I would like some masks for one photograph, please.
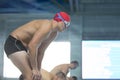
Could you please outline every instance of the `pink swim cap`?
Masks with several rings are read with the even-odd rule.
[[[58,12],[60,13],[56,13],[53,19],[57,21],[58,22],[63,21],[66,27],[69,27],[70,26],[70,22],[71,20],[69,15],[65,12]]]

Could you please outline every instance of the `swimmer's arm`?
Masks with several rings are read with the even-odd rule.
[[[71,64],[62,64],[60,68],[57,69],[62,72],[66,75],[69,73],[70,65]]]
[[[60,65],[59,65],[55,67],[51,70],[51,73],[54,74],[59,73],[57,72],[61,71],[65,74],[67,75],[69,71],[69,64],[62,64]]]
[[[47,29],[43,27],[44,28],[39,29],[34,35],[28,46],[29,52],[29,56],[32,69],[33,70],[38,70],[37,57],[38,47],[44,39],[47,34],[49,33],[49,29]]]
[[[69,64],[64,64],[66,65],[62,68],[62,72],[67,75],[69,72],[69,68],[70,70]]]
[[[46,41],[42,42],[41,46],[38,48],[38,56],[41,58],[38,58],[42,60],[38,60],[39,62],[38,65],[39,71],[41,67],[41,62],[40,61],[42,61],[44,54],[45,51],[50,44],[55,38],[57,34],[57,32],[52,32],[49,37]]]

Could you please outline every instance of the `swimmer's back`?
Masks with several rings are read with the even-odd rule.
[[[23,44],[27,45],[31,40],[36,31],[40,29],[43,24],[44,26],[44,22],[45,23],[49,23],[49,20],[34,20],[30,22],[21,26],[15,30],[9,35],[11,35],[17,39],[23,42]],[[46,25],[47,25],[48,24],[46,24]]]

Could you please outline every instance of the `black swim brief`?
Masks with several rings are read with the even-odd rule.
[[[27,53],[27,50],[25,46],[24,46],[20,40],[18,40],[10,35],[9,35],[5,43],[4,48],[6,55],[9,56],[9,55],[18,51],[26,51]]]

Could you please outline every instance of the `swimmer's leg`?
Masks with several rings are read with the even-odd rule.
[[[9,58],[12,62],[21,72],[24,78],[24,80],[32,80],[32,73],[29,61],[28,54],[24,51],[18,51],[20,52],[16,52],[8,56]]]

